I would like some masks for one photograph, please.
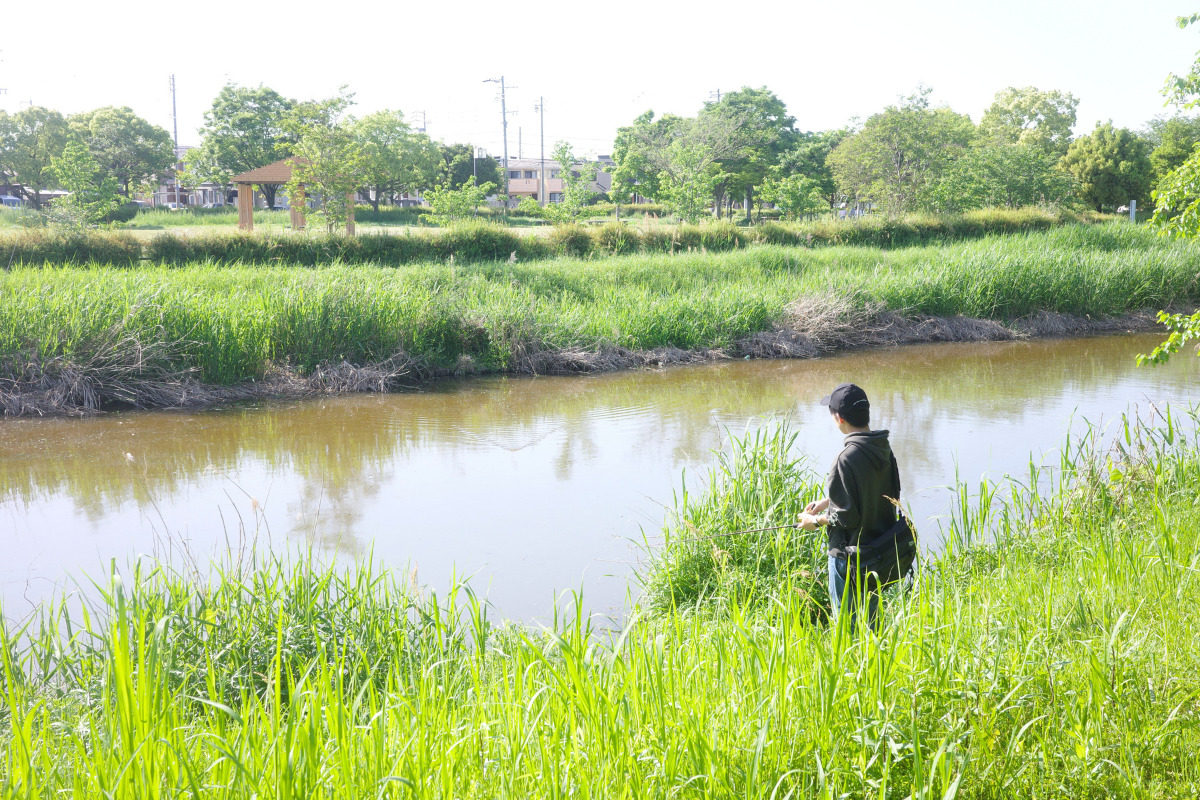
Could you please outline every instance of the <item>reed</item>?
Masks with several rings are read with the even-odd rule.
[[[0,256],[7,265],[134,263],[143,260],[180,265],[194,262],[322,265],[331,261],[396,265],[453,259],[458,263],[518,259],[524,261],[557,255],[578,258],[645,252],[723,252],[756,244],[801,247],[847,245],[886,248],[909,247],[1039,231],[1063,226],[1083,227],[1096,216],[1081,217],[1035,209],[993,210],[955,215],[912,215],[898,220],[875,215],[861,220],[825,220],[797,224],[769,223],[750,229],[728,221],[691,225],[661,225],[647,217],[597,226],[575,224],[551,228],[547,237],[514,229],[512,225],[527,225],[528,220],[507,220],[489,212],[474,220],[431,229],[386,228],[404,216],[423,225],[426,214],[410,209],[363,213],[367,232],[376,227],[372,235],[353,237],[290,230],[286,212],[256,212],[257,234],[244,234],[219,225],[231,212],[214,209],[176,212],[150,211],[138,216],[140,229],[164,231],[143,243],[126,233],[97,231],[69,235],[46,228],[29,229],[20,235],[0,238]],[[195,217],[200,234],[168,223]],[[66,237],[75,243],[68,249],[55,245]],[[614,247],[613,236],[620,229],[620,247]]]
[[[162,354],[154,368],[211,385],[228,386],[261,379],[279,367],[306,376],[324,365],[372,365],[403,354],[406,362],[430,371],[545,371],[534,355],[572,352],[581,355],[570,369],[595,369],[633,363],[626,354],[661,349],[809,355],[845,339],[847,344],[898,341],[894,338],[857,339],[845,330],[884,312],[913,323],[905,337],[971,337],[953,332],[964,317],[1018,324],[1045,312],[1100,318],[1200,301],[1200,249],[1127,225],[1100,225],[888,251],[872,248],[834,247],[815,250],[764,246],[718,254],[701,247],[673,254],[619,256],[604,260],[520,261],[526,238],[491,225],[487,235],[463,234],[480,247],[479,256],[510,251],[510,260],[465,264],[455,261],[398,268],[334,264],[313,268],[290,266],[225,266],[207,262],[125,269],[107,267],[15,268],[0,275],[0,392],[50,368],[77,372],[112,342],[130,342]],[[759,347],[750,337],[774,332],[805,337],[806,349]],[[376,236],[342,240],[354,248],[370,248]],[[825,298],[828,314],[815,315],[812,298]],[[948,320],[939,326],[919,326],[929,315]],[[229,258],[237,258],[238,239],[227,238]]]
[[[1200,632],[1200,516],[1193,499],[1200,468],[1195,411],[1151,426],[1127,419],[1115,451],[1099,451],[1095,434],[1065,449],[1061,468],[968,497],[950,523],[945,554],[929,559],[911,591],[887,598],[880,635],[857,635],[820,621],[793,570],[762,579],[747,593],[715,571],[712,591],[691,606],[632,606],[617,632],[597,627],[576,602],[543,629],[493,623],[485,605],[461,586],[440,599],[376,564],[340,566],[274,561],[187,579],[162,567],[112,573],[84,615],[65,599],[21,626],[6,619],[0,637],[0,790],[5,796],[370,797],[1083,797],[1185,797],[1200,788],[1199,653],[1190,644]],[[678,509],[705,533],[737,520],[773,519],[810,480],[786,430],[738,445],[742,454],[718,468],[720,489]],[[761,480],[745,472],[765,468],[784,472]],[[681,546],[674,526],[664,549]]]

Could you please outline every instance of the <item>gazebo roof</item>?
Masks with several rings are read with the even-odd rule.
[[[296,157],[290,157],[234,176],[230,181],[235,184],[284,184],[291,180],[293,165],[296,161]]]

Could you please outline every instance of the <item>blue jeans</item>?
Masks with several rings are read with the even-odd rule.
[[[856,583],[847,597],[847,577],[849,566],[848,559],[830,556],[828,567],[829,592],[832,615],[831,624],[836,624],[844,609],[849,615],[849,623],[851,632],[855,629],[857,617],[863,603],[867,603],[867,623],[873,630],[877,628],[877,617],[879,598],[878,589],[864,588]]]

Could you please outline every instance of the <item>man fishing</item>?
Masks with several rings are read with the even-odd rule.
[[[898,466],[890,447],[887,430],[872,431],[869,427],[869,402],[864,389],[846,382],[837,387],[820,402],[828,407],[836,426],[844,435],[844,446],[834,461],[828,477],[826,497],[808,504],[798,516],[799,526],[810,531],[827,525],[829,565],[828,583],[832,612],[836,618],[845,608],[849,615],[851,631],[863,603],[867,603],[868,624],[875,629],[879,599],[879,585],[873,580],[859,580],[858,547],[891,529],[897,522],[897,509],[887,498],[899,498],[900,486]]]

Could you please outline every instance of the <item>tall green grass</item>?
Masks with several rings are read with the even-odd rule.
[[[493,625],[484,606],[461,588],[439,599],[379,567],[268,566],[189,581],[162,568],[113,576],[85,616],[64,601],[21,626],[5,619],[0,639],[0,791],[7,797],[513,797],[714,798],[781,797],[1192,797],[1200,788],[1200,651],[1191,645],[1200,633],[1200,515],[1193,490],[1200,478],[1198,441],[1173,424],[1151,429],[1131,423],[1122,450],[1110,454],[1069,447],[1053,480],[1033,469],[1031,481],[1054,485],[1046,495],[1019,481],[962,501],[945,555],[927,562],[913,590],[886,598],[881,633],[856,635],[813,616],[814,601],[786,570],[745,593],[715,568],[708,600],[687,607],[631,608],[617,632],[596,627],[578,604],[543,629]],[[746,520],[770,518],[810,481],[780,435],[741,443],[742,452],[764,455],[730,463],[742,495],[718,491],[693,502],[714,505],[712,521],[725,521],[731,502]],[[789,473],[764,481],[744,472],[766,466]]]
[[[887,248],[918,246],[999,235],[1020,234],[1085,223],[1085,218],[1035,209],[977,211],[959,215],[911,215],[900,220],[880,216],[848,221],[827,220],[797,224],[771,223],[748,229],[727,221],[692,225],[665,225],[613,220],[602,226],[575,224],[552,227],[545,236],[523,233],[488,214],[476,220],[454,223],[445,228],[353,237],[310,231],[302,233],[287,230],[286,212],[256,212],[257,233],[250,234],[204,225],[204,220],[220,220],[225,211],[145,212],[143,229],[169,229],[146,241],[137,254],[138,241],[128,234],[96,231],[71,233],[66,237],[56,230],[38,229],[0,239],[0,256],[6,264],[46,265],[106,263],[117,246],[116,263],[126,264],[141,259],[179,265],[194,261],[320,265],[335,261],[393,265],[450,260],[462,263],[515,259],[525,261],[555,256],[594,257],[638,253],[723,252],[758,244],[805,247],[847,245]],[[180,232],[169,223],[182,215],[197,215],[199,232]],[[412,209],[363,213],[379,220],[402,212],[424,217]],[[57,242],[70,237],[73,247],[64,250]]]
[[[324,363],[371,364],[401,351],[431,367],[510,370],[524,352],[569,349],[727,348],[780,322],[786,307],[799,297],[849,296],[855,304],[887,307],[904,315],[961,315],[1008,321],[1044,310],[1100,317],[1200,300],[1200,250],[1129,225],[1072,228],[896,251],[846,247],[805,250],[768,246],[716,255],[695,250],[674,255],[627,255],[599,261],[448,263],[398,268],[333,265],[313,269],[284,266],[220,266],[201,262],[178,268],[15,268],[0,276],[0,359],[9,371],[59,358],[81,364],[114,336],[131,336],[143,343],[169,344],[178,366],[213,384],[230,384],[263,376],[272,365],[285,365],[305,373]]]

